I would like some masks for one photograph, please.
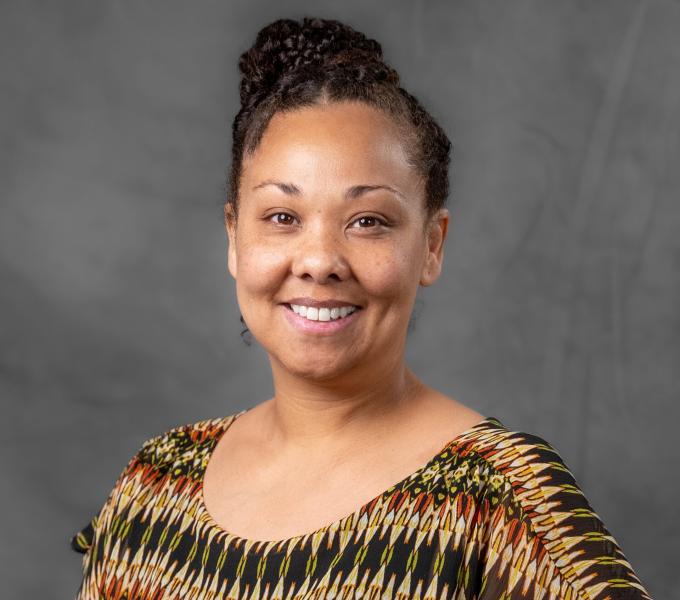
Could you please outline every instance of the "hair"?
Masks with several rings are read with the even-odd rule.
[[[417,99],[402,87],[398,72],[384,61],[381,44],[338,20],[304,17],[301,21],[279,19],[262,28],[258,33],[254,44],[239,57],[241,107],[232,124],[232,157],[226,190],[224,217],[228,218],[228,208],[238,219],[239,205],[239,186],[244,158],[256,150],[271,119],[277,113],[319,104],[346,101],[361,101],[391,116],[402,137],[410,166],[414,168],[424,185],[426,223],[446,202],[449,192],[448,172],[452,145],[445,132]],[[246,326],[241,335],[249,331]]]

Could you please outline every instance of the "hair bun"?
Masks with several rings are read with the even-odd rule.
[[[239,57],[239,69],[242,75],[240,86],[241,105],[251,104],[274,89],[285,76],[304,68],[342,69],[353,71],[356,79],[372,78],[398,84],[399,78],[398,73],[383,61],[381,45],[375,40],[368,38],[362,33],[339,21],[305,17],[301,22],[289,19],[280,19],[271,23],[260,30],[253,46]]]

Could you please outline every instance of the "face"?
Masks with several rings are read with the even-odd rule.
[[[418,287],[431,285],[439,277],[449,214],[444,208],[427,223],[422,180],[409,164],[395,123],[385,114],[359,101],[312,106],[273,116],[256,151],[244,159],[240,187],[238,220],[234,220],[228,205],[225,214],[229,240],[228,269],[236,281],[237,298],[242,315],[250,331],[267,352],[274,367],[316,381],[383,372],[402,361],[408,323]],[[307,309],[305,317],[295,312],[316,302],[338,305]]]

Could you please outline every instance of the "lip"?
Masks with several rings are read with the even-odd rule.
[[[319,308],[338,308],[346,306],[350,307],[353,306],[360,308],[360,306],[350,302],[334,299],[324,300],[322,301],[314,299],[310,297],[297,297],[289,299],[284,303],[289,304],[293,304]]]
[[[281,305],[288,322],[297,330],[303,333],[322,335],[330,335],[344,329],[356,320],[362,309],[358,308],[355,311],[343,318],[327,321],[315,321],[309,320],[295,313],[288,304]],[[347,304],[343,304],[340,306],[347,306]]]

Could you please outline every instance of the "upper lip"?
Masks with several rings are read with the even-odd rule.
[[[358,305],[345,301],[333,299],[327,300],[318,300],[308,297],[296,297],[289,300],[285,303],[318,308],[333,308],[347,306],[354,306],[358,307]]]

